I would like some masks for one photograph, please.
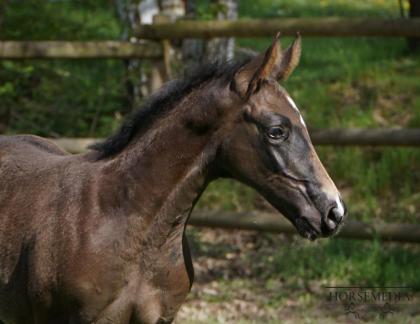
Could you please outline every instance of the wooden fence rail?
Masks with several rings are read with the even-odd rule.
[[[319,17],[311,18],[251,19],[244,19],[233,21],[193,21],[183,20],[172,23],[157,23],[150,25],[144,25],[136,32],[138,39],[172,39],[226,37],[272,37],[276,32],[281,31],[283,35],[294,35],[298,31],[305,36],[347,37],[358,36],[405,37],[420,37],[420,18],[412,18],[408,19],[400,18],[393,19],[365,18]],[[151,42],[141,43],[134,43],[119,41],[14,41],[0,41],[0,59],[59,58],[75,59],[94,58],[132,58],[157,59],[162,58],[162,50],[160,44]]]
[[[328,129],[324,130],[314,130],[310,132],[313,143],[317,145],[353,146],[420,146],[420,129]],[[52,140],[67,151],[73,153],[79,153],[85,151],[88,146],[102,139],[86,138],[61,138]]]
[[[420,18],[406,18],[384,19],[371,17],[367,18],[319,17],[317,18],[289,18],[267,19],[243,19],[232,21],[225,20],[213,21],[195,21],[181,20],[174,23],[158,23],[151,25],[142,25],[136,33],[138,38],[147,39],[172,39],[195,38],[230,37],[242,37],[246,38],[259,37],[272,37],[279,31],[284,35],[293,35],[299,32],[304,36],[341,37],[368,36],[393,37],[420,37]]]
[[[90,41],[86,42],[64,41],[0,41],[0,59],[55,59],[59,58],[72,59],[123,58],[162,59],[162,48],[158,43],[154,42],[133,43],[120,41]]]
[[[208,212],[198,210],[193,212],[188,224],[201,227],[207,227],[233,229],[253,230],[276,233],[297,234],[296,230],[280,213],[252,212],[218,212],[214,211]],[[397,224],[393,223],[371,224],[353,220],[349,220],[344,225],[342,229],[337,236],[343,238],[369,240],[376,237],[386,241],[392,241],[412,243],[420,243],[420,226],[415,224]]]
[[[420,129],[404,129],[400,128],[378,129],[358,129],[339,129],[311,130],[310,133],[314,144],[319,145],[332,145],[345,146],[349,145],[364,146],[420,146]]]

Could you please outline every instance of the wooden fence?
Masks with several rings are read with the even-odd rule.
[[[193,212],[189,222],[192,226],[231,229],[253,230],[276,233],[297,234],[296,230],[284,216],[279,213],[270,213],[257,211],[251,212],[240,212],[202,211],[198,210]],[[348,220],[336,237],[353,239],[370,240],[376,238],[386,241],[391,241],[413,243],[420,243],[420,226],[415,224],[376,223],[370,224],[358,221]]]
[[[309,132],[313,143],[317,145],[351,146],[349,145],[362,146],[420,146],[420,129],[327,129],[325,130],[313,130]],[[80,153],[85,151],[88,146],[102,139],[86,138],[61,138],[59,139],[52,139],[55,143],[67,151],[73,153]]]
[[[150,25],[143,25],[136,33],[138,39],[149,39],[153,40],[164,39],[230,37],[273,37],[279,30],[284,35],[295,35],[298,31],[305,37],[317,36],[328,37],[359,37],[363,36],[396,37],[420,37],[420,18],[412,18],[408,19],[400,18],[392,19],[323,17],[324,18],[292,18],[270,19],[244,19],[233,21],[193,21],[183,20],[172,23],[157,23]],[[159,43],[147,42],[134,43],[118,41],[95,41],[79,42],[57,41],[0,41],[0,59],[72,58],[76,59],[89,58],[129,58],[158,59],[162,58],[162,50]]]
[[[319,18],[290,18],[268,19],[244,19],[232,21],[227,20],[211,21],[195,21],[181,20],[174,23],[158,23],[151,25],[143,25],[136,33],[137,37],[144,39],[172,39],[195,38],[230,37],[243,37],[247,38],[258,37],[272,37],[279,31],[284,35],[294,35],[299,31],[303,36],[332,37],[378,36],[383,37],[420,37],[420,18],[412,18],[408,19],[400,18],[393,19],[367,18],[317,17]]]
[[[93,59],[102,58],[129,58],[158,59],[162,59],[162,51],[161,47],[158,43],[154,42],[133,43],[120,41],[88,41],[86,42],[76,41],[0,41],[0,59],[54,59],[58,58],[65,59],[84,59],[89,58]]]

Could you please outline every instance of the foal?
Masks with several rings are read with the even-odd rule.
[[[303,120],[294,102],[277,81],[285,79],[298,64],[301,48],[300,36],[283,53],[277,37],[265,53],[238,65],[209,66],[190,79],[170,82],[151,99],[150,103],[125,122],[119,132],[86,154],[70,155],[48,141],[34,136],[0,136],[0,320],[9,323],[170,323],[189,292],[193,279],[193,269],[184,231],[192,208],[209,182],[220,177],[231,177],[255,188],[293,223],[301,235],[312,240],[319,236],[330,236],[336,231],[345,215],[345,208],[335,186],[316,155]]]

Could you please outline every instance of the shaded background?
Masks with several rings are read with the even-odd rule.
[[[350,321],[340,306],[333,307],[325,302],[325,285],[408,286],[420,291],[420,247],[413,244],[384,243],[378,240],[364,242],[334,239],[310,243],[296,237],[262,233],[188,228],[195,258],[197,281],[187,304],[181,311],[177,322],[222,322],[237,323],[298,321],[321,322]],[[388,127],[420,127],[420,54],[410,48],[404,38],[312,38],[303,38],[302,60],[299,67],[285,85],[301,110],[308,125],[315,128]],[[30,133],[48,137],[105,137],[116,129],[124,115],[135,108],[127,82],[127,62],[109,59],[91,60],[52,60],[0,61],[0,134]],[[317,149],[324,164],[346,200],[351,218],[371,222],[420,223],[420,150],[415,148],[351,148],[323,147]],[[0,40],[97,40],[120,39],[127,28],[116,9],[116,2],[109,0],[74,0],[34,1],[0,0]],[[310,17],[326,16],[361,17],[401,17],[401,7],[406,14],[409,2],[393,0],[294,0],[241,0],[238,7],[239,18]],[[238,211],[256,210],[270,210],[270,206],[253,190],[233,181],[223,180],[211,184],[196,208]],[[225,8],[210,1],[195,1],[195,19],[214,19]],[[418,301],[388,317],[384,321],[405,323],[420,320]],[[261,51],[267,47],[271,39],[236,39],[236,49]],[[366,312],[361,320],[383,322],[376,312]],[[146,64],[142,67],[146,72],[151,67]],[[289,43],[291,39],[283,38],[283,43]]]

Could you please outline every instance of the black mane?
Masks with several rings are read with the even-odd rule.
[[[102,142],[94,144],[90,148],[100,153],[99,159],[107,158],[120,152],[128,145],[135,135],[148,126],[157,118],[174,107],[177,102],[199,85],[206,81],[223,77],[225,80],[230,81],[237,70],[251,58],[247,58],[241,62],[235,62],[203,64],[183,78],[174,80],[167,83],[156,93],[147,100],[140,109],[137,110],[125,119],[119,130],[113,135]]]

